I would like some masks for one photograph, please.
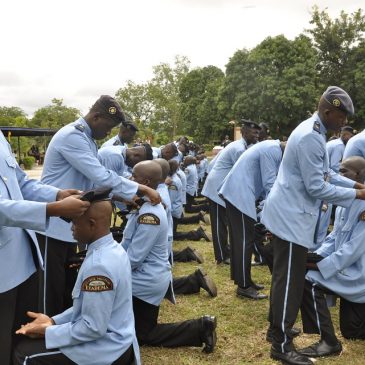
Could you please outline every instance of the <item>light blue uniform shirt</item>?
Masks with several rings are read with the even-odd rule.
[[[179,168],[176,173],[180,179],[182,184],[181,197],[181,199],[184,206],[186,203],[186,187],[187,181],[186,176],[184,172],[184,171]]]
[[[168,222],[168,250],[169,256],[170,256],[172,252],[173,234],[173,228],[172,209],[171,202],[169,193],[167,185],[164,183],[160,183],[157,188],[156,190],[160,195],[162,202],[164,206]]]
[[[341,138],[339,138],[332,141],[327,142],[326,147],[328,153],[330,169],[337,173],[339,172],[340,164],[345,148],[345,146]],[[318,226],[317,242],[322,243],[326,238],[332,212],[333,205],[330,203],[326,203],[325,207],[328,207],[325,211],[322,209],[320,217],[319,228]]]
[[[109,146],[123,146],[127,148],[128,147],[126,143],[122,143],[119,137],[119,135],[115,135],[117,136],[114,136],[102,144],[100,148],[103,148]]]
[[[217,158],[218,156],[217,154],[208,164],[207,171],[208,175],[210,173],[214,166]]]
[[[126,162],[126,151],[127,147],[119,145],[121,146],[109,146],[100,148],[98,152],[98,156],[99,160],[103,166],[115,172],[120,176],[128,177],[131,175],[128,169]]]
[[[128,222],[124,231],[122,244],[128,254],[132,269],[132,292],[134,296],[152,305],[159,306],[166,293],[172,278],[171,271],[171,266],[168,260],[168,225],[166,213],[161,203],[154,206],[150,203],[146,201],[138,211],[131,212],[128,218]],[[150,223],[153,221],[159,224]]]
[[[275,181],[282,157],[282,151],[279,140],[267,140],[254,145],[241,155],[227,176],[219,193],[234,206],[243,213],[257,221],[256,206],[256,202],[260,197],[265,199]]]
[[[162,158],[161,147],[152,147],[152,151],[153,159]]]
[[[221,206],[225,207],[224,201],[219,197],[218,192],[225,178],[228,174],[241,155],[247,148],[247,143],[242,137],[241,139],[231,143],[219,153],[216,157],[211,163],[212,164],[214,160],[214,165],[209,173],[202,190],[202,194]]]
[[[178,153],[176,157],[175,155],[172,159],[172,160],[176,160],[179,164],[182,163],[184,157],[181,151],[178,150]]]
[[[0,250],[0,294],[14,288],[30,277],[36,270],[32,254],[31,245],[35,247],[41,268],[43,264],[36,238],[34,232],[29,230],[45,230],[48,219],[46,217],[46,206],[45,202],[51,201],[55,201],[59,189],[39,183],[39,181],[28,179],[25,173],[21,170],[12,154],[11,148],[0,130]]]
[[[266,200],[262,214],[262,222],[269,230],[281,239],[309,248],[314,246],[316,226],[322,201],[327,201],[338,205],[347,207],[352,204],[356,196],[355,189],[336,186],[326,181],[329,174],[332,183],[353,186],[354,181],[330,174],[328,156],[326,148],[325,137],[326,130],[317,113],[310,118],[298,125],[289,137],[276,180]]]
[[[361,132],[354,136],[347,142],[343,156],[343,159],[345,159],[352,156],[359,156],[365,158],[365,129]]]
[[[341,138],[340,138],[327,142],[326,146],[328,154],[330,168],[337,173],[339,172],[340,164],[341,163],[345,148],[345,146]]]
[[[198,186],[198,174],[197,169],[195,164],[191,164],[184,168],[184,170],[186,178],[186,191],[189,195],[194,196],[197,194]]]
[[[311,281],[321,285],[349,301],[357,303],[365,303],[365,216],[360,216],[365,214],[365,201],[355,200],[351,207],[347,208],[338,207],[336,211],[336,216],[334,228],[330,235],[328,235],[322,246],[315,252],[324,257],[317,265],[320,271],[308,271],[306,278]]]
[[[182,193],[182,183],[178,175],[176,173],[171,176],[172,182],[173,183],[168,186],[168,190],[171,202],[171,211],[172,217],[177,218],[181,218],[183,212]]]
[[[114,241],[112,234],[108,234],[89,245],[86,257],[80,268],[75,286],[72,293],[73,301],[73,306],[64,312],[53,317],[56,324],[47,328],[45,336],[47,350],[57,348],[66,356],[79,365],[109,365],[117,359],[133,344],[137,364],[140,364],[139,350],[134,327],[134,318],[132,300],[131,270],[127,254],[121,246]],[[88,282],[101,285],[99,278],[109,283],[109,290],[97,291],[86,290]]]
[[[48,147],[45,157],[44,165],[41,182],[52,185],[62,189],[72,188],[86,191],[95,188],[113,188],[112,194],[119,196],[128,200],[132,199],[138,189],[138,184],[122,177],[113,171],[107,169],[102,165],[98,159],[98,149],[96,144],[92,137],[92,131],[84,119],[81,118],[75,122],[69,124],[59,130],[53,137]],[[74,242],[71,232],[71,224],[66,222],[61,219],[56,217],[52,217],[48,228],[46,232],[47,236],[68,242]]]

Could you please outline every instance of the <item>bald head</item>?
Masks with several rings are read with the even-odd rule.
[[[179,163],[175,160],[172,159],[168,161],[170,168],[170,174],[171,176],[177,171],[179,167]]]
[[[156,189],[157,186],[162,179],[162,170],[159,164],[154,161],[147,160],[140,162],[134,166],[132,174],[133,179],[138,183],[148,186],[154,189]]]
[[[178,152],[177,147],[174,143],[169,143],[161,149],[161,157],[168,161],[169,160],[174,157],[177,156]]]
[[[196,162],[196,158],[192,156],[188,155],[190,156],[186,156],[184,159],[184,165],[187,166],[192,165],[190,164],[195,164]]]
[[[86,244],[90,244],[100,238],[110,233],[110,225],[112,213],[112,205],[110,200],[100,201],[92,202],[88,210],[81,216],[73,219],[72,230],[74,238],[80,243]]]
[[[364,183],[365,179],[365,159],[359,156],[353,156],[346,159],[341,163],[339,173],[340,171],[340,174],[350,179],[360,183]]]
[[[170,167],[169,162],[162,158],[158,158],[153,161],[157,163],[160,165],[162,171],[162,175],[161,180],[164,181],[165,181],[166,177],[169,175],[170,171]]]

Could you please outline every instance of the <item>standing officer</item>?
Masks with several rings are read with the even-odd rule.
[[[231,143],[216,156],[213,167],[210,171],[206,180],[201,194],[205,196],[209,199],[210,209],[210,217],[215,258],[217,264],[224,263],[230,264],[230,256],[228,240],[226,209],[225,202],[219,197],[218,192],[225,178],[241,155],[251,144],[255,144],[258,140],[258,133],[261,128],[255,122],[243,120],[241,131],[242,137],[241,139]]]
[[[231,240],[231,277],[237,286],[237,295],[241,297],[246,297],[252,299],[264,299],[268,296],[257,292],[264,287],[254,283],[251,278],[251,261],[255,237],[255,225],[257,222],[256,205],[256,201],[261,198],[265,199],[269,193],[272,186],[276,178],[286,143],[278,140],[268,140],[255,145],[242,154],[226,178],[220,191],[226,203],[228,220]]]
[[[35,234],[32,230],[45,230],[50,216],[65,216],[71,217],[83,214],[90,204],[68,196],[79,192],[75,190],[62,191],[54,187],[42,184],[36,180],[29,180],[26,175],[20,168],[12,154],[11,148],[2,133],[0,131],[0,278],[0,364],[9,365],[14,344],[14,332],[20,325],[26,321],[26,310],[37,310],[38,304],[38,283],[37,268],[43,268],[43,263]]]
[[[295,351],[293,346],[291,329],[297,317],[304,286],[304,281],[306,266],[306,255],[309,248],[313,248],[316,238],[316,228],[322,199],[346,207],[350,206],[356,198],[365,199],[365,190],[356,190],[350,187],[363,187],[361,185],[344,178],[335,181],[349,188],[331,185],[327,177],[334,179],[329,173],[329,165],[325,142],[325,135],[328,129],[336,131],[343,127],[347,120],[347,115],[355,113],[351,99],[347,93],[338,87],[329,86],[320,99],[317,113],[302,123],[292,132],[287,144],[277,178],[265,203],[262,215],[262,222],[274,235],[273,244],[274,256],[271,291],[271,310],[270,315],[273,328],[273,340],[271,350],[271,357],[277,360],[282,360],[289,364],[305,365],[313,363],[308,358]]]
[[[59,188],[73,187],[86,191],[94,187],[107,188],[112,188],[112,194],[128,200],[132,199],[136,193],[149,194],[153,201],[159,201],[158,194],[153,190],[135,183],[102,166],[98,158],[98,150],[95,140],[103,139],[109,134],[112,128],[124,122],[125,118],[120,106],[111,96],[103,95],[95,103],[85,117],[67,125],[59,130],[53,137],[46,152],[41,182],[53,185]],[[61,312],[72,304],[70,298],[70,293],[65,293],[66,281],[71,282],[68,289],[72,289],[75,278],[66,276],[65,267],[66,258],[75,254],[76,243],[71,235],[70,224],[58,218],[50,219],[46,233],[39,235],[39,242],[46,258],[46,268],[44,312],[48,315],[53,315]]]
[[[130,119],[126,119],[126,121],[120,125],[119,133],[115,136],[108,140],[104,143],[102,144],[101,148],[109,146],[121,146],[128,147],[128,143],[129,145],[133,140],[136,134],[137,131],[138,133],[138,128],[134,122]]]
[[[216,318],[211,316],[204,316],[199,319],[167,324],[161,324],[157,322],[161,302],[168,291],[171,280],[171,268],[168,258],[168,226],[167,217],[162,204],[152,206],[150,202],[145,202],[139,209],[130,214],[124,233],[122,244],[128,254],[132,269],[132,281],[133,307],[135,319],[136,334],[140,345],[161,346],[165,347],[198,346],[205,345],[203,351],[208,353],[213,351],[216,343]],[[161,177],[162,171],[160,166],[152,161],[143,161],[134,167],[132,176],[134,180],[156,189]]]
[[[125,365],[140,364],[139,351],[134,325],[132,302],[132,289],[130,264],[126,252],[113,238],[109,230],[112,211],[111,202],[106,200],[110,190],[93,195],[90,207],[83,216],[73,220],[72,230],[74,238],[83,245],[88,245],[87,255],[80,268],[75,286],[73,290],[73,306],[67,310],[51,318],[41,313],[28,312],[28,315],[35,320],[18,329],[17,333],[41,340],[27,339],[20,343],[15,351],[15,357],[14,365],[69,365],[73,364],[84,365]]]

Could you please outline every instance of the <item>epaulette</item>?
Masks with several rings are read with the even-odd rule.
[[[146,213],[139,216],[137,221],[139,224],[156,225],[160,225],[160,219],[154,214],[150,213]]]
[[[317,120],[316,120],[313,125],[313,130],[319,133],[320,133],[320,122]]]
[[[75,125],[74,127],[78,130],[82,132],[84,132],[85,128],[85,126],[84,125],[80,123],[80,124]]]
[[[168,189],[171,190],[177,190],[177,187],[176,186],[171,184],[171,185],[168,186]]]
[[[365,211],[363,211],[359,216],[359,221],[365,221]]]

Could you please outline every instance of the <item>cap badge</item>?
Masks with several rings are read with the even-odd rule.
[[[116,110],[117,112],[116,107],[112,106],[113,107],[109,107],[109,114],[114,114],[112,115],[116,114]]]
[[[335,107],[339,107],[341,104],[340,100],[336,98],[334,98],[332,103]]]

